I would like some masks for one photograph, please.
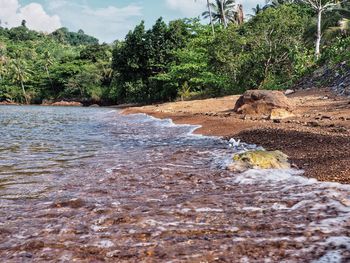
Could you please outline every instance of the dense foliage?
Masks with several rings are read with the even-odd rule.
[[[215,7],[220,1],[208,6],[210,12],[204,12],[205,16],[212,14],[213,25],[205,25],[197,19],[184,19],[165,23],[161,18],[148,30],[142,22],[129,32],[123,41],[116,41],[113,45],[99,44],[97,39],[87,35],[81,30],[75,34],[64,27],[48,35],[29,30],[24,23],[18,27],[10,29],[0,28],[0,100],[14,101],[24,103],[41,103],[45,100],[76,100],[88,104],[96,103],[105,104],[137,102],[146,103],[179,99],[199,98],[239,93],[247,89],[286,89],[306,73],[326,63],[333,65],[349,60],[350,40],[348,26],[349,9],[346,3],[324,12],[321,27],[315,25],[319,23],[317,12],[305,1],[279,0],[272,1],[263,7],[257,6],[254,14],[244,23],[239,22],[240,12],[230,12],[234,1],[228,1],[224,8]],[[316,30],[322,29],[322,39],[319,39],[321,57],[315,56]]]
[[[110,66],[111,54],[111,47],[105,44],[101,45],[89,40],[94,39],[80,32],[75,34],[80,35],[80,43],[77,42],[75,37],[71,39],[66,38],[61,41],[57,40],[53,35],[46,35],[30,30],[24,26],[10,29],[0,28],[0,100],[6,100],[19,102],[23,103],[27,102],[40,103],[44,100],[77,100],[89,103],[101,102],[103,99],[108,103],[109,90],[112,74]],[[75,41],[73,46],[66,42]],[[71,36],[76,36],[72,32]]]

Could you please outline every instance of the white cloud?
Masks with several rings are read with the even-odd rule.
[[[66,26],[71,30],[77,31],[79,29],[83,29],[85,33],[92,35],[106,42],[111,42],[117,39],[124,38],[127,32],[135,26],[136,22],[133,18],[142,16],[142,6],[135,4],[130,4],[123,7],[110,6],[95,8],[90,7],[90,6],[71,1],[70,2],[63,0],[50,1],[48,6],[50,11],[59,15]]]
[[[61,22],[59,16],[55,15],[51,16],[47,14],[42,5],[35,3],[31,3],[22,7],[17,0],[0,0],[0,20],[2,21],[2,25],[9,27],[15,27],[20,25],[22,20],[26,20],[28,28],[39,31],[47,32],[51,32],[61,27]]]
[[[192,0],[166,0],[167,7],[172,10],[181,12],[184,15],[190,17],[196,17],[204,11],[207,7],[207,1],[205,0],[196,0],[198,1]],[[252,8],[256,6],[258,3],[264,5],[265,1],[263,0],[237,0],[236,3],[239,3],[243,5],[244,11],[247,14],[251,13]],[[210,0],[211,3],[214,3],[216,1]]]
[[[204,0],[196,0],[198,1],[192,0],[166,0],[166,3],[168,7],[172,10],[181,12],[184,15],[191,17],[195,17],[202,13],[206,6],[206,1]]]

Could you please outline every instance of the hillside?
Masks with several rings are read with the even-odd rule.
[[[111,78],[110,62],[111,56],[111,47],[106,44],[99,45],[96,38],[86,35],[82,30],[77,33],[70,32],[65,28],[60,29],[49,35],[30,30],[24,25],[10,29],[0,28],[0,101],[6,101],[24,103],[42,103],[43,101],[70,100],[77,100],[88,104],[102,102],[108,95],[108,89]]]

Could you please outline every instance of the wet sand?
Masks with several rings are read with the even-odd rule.
[[[124,110],[124,114],[139,113],[145,113],[158,118],[171,118],[176,124],[189,124],[202,125],[195,132],[199,134],[221,136],[228,138],[238,138],[246,142],[260,145],[270,150],[278,149],[288,154],[292,163],[299,168],[305,170],[305,176],[315,178],[321,181],[330,181],[350,184],[350,99],[335,95],[326,89],[313,89],[305,91],[298,91],[288,97],[297,105],[294,117],[276,123],[258,116],[243,116],[233,112],[234,105],[239,96],[230,96],[221,98],[202,100],[178,102],[128,108]]]

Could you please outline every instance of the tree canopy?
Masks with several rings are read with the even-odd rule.
[[[264,6],[257,6],[253,15],[242,24],[242,7],[233,1],[219,0],[215,2],[208,1],[208,11],[203,14],[210,17],[213,23],[208,25],[198,19],[179,19],[167,23],[160,17],[151,28],[146,28],[142,21],[126,35],[125,39],[116,41],[112,44],[100,44],[96,38],[85,34],[83,30],[71,32],[66,28],[61,28],[50,34],[44,34],[28,29],[24,20],[20,26],[9,29],[0,27],[0,100],[8,100],[23,103],[41,103],[46,100],[76,100],[85,103],[116,104],[133,102],[148,103],[181,99],[201,98],[239,93],[248,89],[286,89],[309,72],[325,64],[331,65],[350,61],[349,50],[350,46],[349,27],[350,11],[348,2],[343,2],[338,5],[329,0],[320,1],[323,7],[321,20],[310,0],[271,0]],[[198,10],[199,15],[206,10]],[[238,13],[240,22],[236,21]]]

